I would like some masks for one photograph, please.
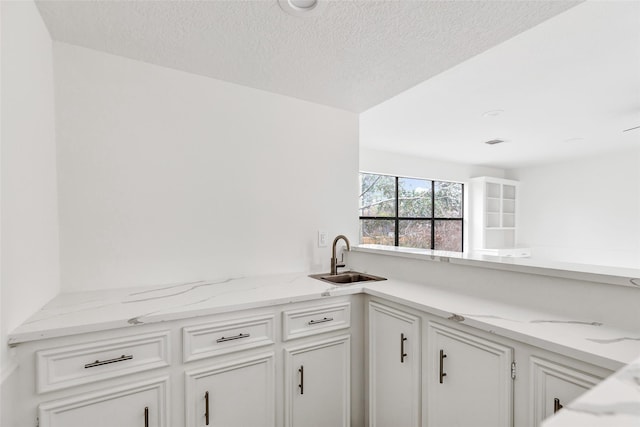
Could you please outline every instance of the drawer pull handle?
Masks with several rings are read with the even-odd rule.
[[[401,363],[404,363],[404,358],[408,356],[405,352],[404,344],[407,339],[404,335],[404,333],[401,333],[400,348],[401,359]]]
[[[208,391],[206,391],[204,396],[205,398],[205,420],[207,427],[209,424],[209,395]]]
[[[440,357],[439,376],[440,377],[439,380],[440,384],[443,384],[443,378],[447,375],[444,371],[444,365],[443,367],[444,362],[444,358],[448,357],[447,356],[442,349],[441,351],[440,349]]]
[[[87,364],[85,364],[84,368],[90,368],[104,365],[114,363],[120,362],[133,359],[133,355],[128,356],[123,355],[119,357],[102,361],[98,360],[94,362]]]
[[[328,322],[335,320],[332,318],[323,317],[325,318],[318,320],[312,320],[308,322],[308,325],[312,325]]]
[[[144,413],[145,427],[149,427],[149,408],[145,406]]]
[[[554,414],[558,412],[559,410],[563,408],[563,406],[558,398],[554,398]]]
[[[250,334],[244,334],[240,333],[239,335],[228,337],[222,337],[216,340],[217,343],[220,343],[235,340],[250,337]]]
[[[298,386],[300,390],[300,394],[303,395],[304,393],[304,368],[302,364],[298,370],[298,371],[300,374],[300,382]]]

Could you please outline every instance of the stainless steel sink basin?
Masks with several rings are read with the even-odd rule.
[[[375,276],[354,271],[349,271],[334,275],[328,274],[318,274],[310,275],[309,277],[331,283],[338,286],[342,286],[360,282],[373,281],[379,281],[386,280],[386,278]]]

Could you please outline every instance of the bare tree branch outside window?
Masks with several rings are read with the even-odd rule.
[[[361,184],[360,205],[360,219],[361,243],[368,243],[456,251],[462,251],[463,219],[463,184],[459,183],[373,174],[360,173]]]

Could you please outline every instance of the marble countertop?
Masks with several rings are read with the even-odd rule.
[[[336,287],[310,277],[305,273],[266,276],[225,278],[208,281],[200,281],[147,287],[65,293],[60,294],[10,334],[8,342],[10,346],[30,341],[146,324],[283,304],[301,301],[315,300],[330,296],[358,293],[362,291],[362,286]]]
[[[635,360],[640,354],[640,324],[638,330],[631,331],[594,321],[588,318],[565,318],[559,315],[506,304],[487,299],[450,292],[443,288],[439,288],[395,280],[364,285],[363,292],[409,306],[428,313],[551,351],[574,357],[614,371]]]
[[[443,318],[450,319],[483,330],[615,370],[632,361],[640,354],[640,329],[631,331],[600,323],[587,318],[569,319],[553,314],[510,305],[429,286],[392,279],[347,286],[337,286],[311,278],[305,273],[232,278],[148,287],[68,293],[61,293],[9,335],[9,346],[36,340],[180,319],[295,302],[318,300],[331,296],[365,293],[407,305]]]
[[[611,376],[598,385],[567,405],[555,415],[542,423],[542,427],[601,427],[605,426],[628,427],[640,427],[640,357],[633,362]]]
[[[640,268],[621,267],[575,263],[538,259],[534,257],[516,257],[491,255],[479,252],[456,252],[398,247],[370,244],[354,245],[351,250],[357,252],[375,253],[393,256],[472,266],[476,266],[498,270],[509,271],[572,279],[640,288]]]
[[[613,370],[628,366],[567,407],[572,410],[561,413],[544,426],[599,425],[581,421],[593,418],[604,411],[627,413],[636,427],[640,421],[640,324],[637,330],[630,331],[584,318],[565,318],[560,315],[501,303],[425,285],[391,279],[347,286],[336,286],[308,277],[306,273],[254,277],[243,277],[175,284],[150,287],[67,293],[60,294],[9,335],[9,344],[13,346],[30,341],[187,318],[295,302],[321,300],[328,297],[363,293],[379,297],[486,331]],[[612,400],[616,389],[625,400]]]

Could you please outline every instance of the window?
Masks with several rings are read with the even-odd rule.
[[[376,174],[360,173],[360,244],[377,244],[463,252],[463,184],[458,183],[382,175]]]

